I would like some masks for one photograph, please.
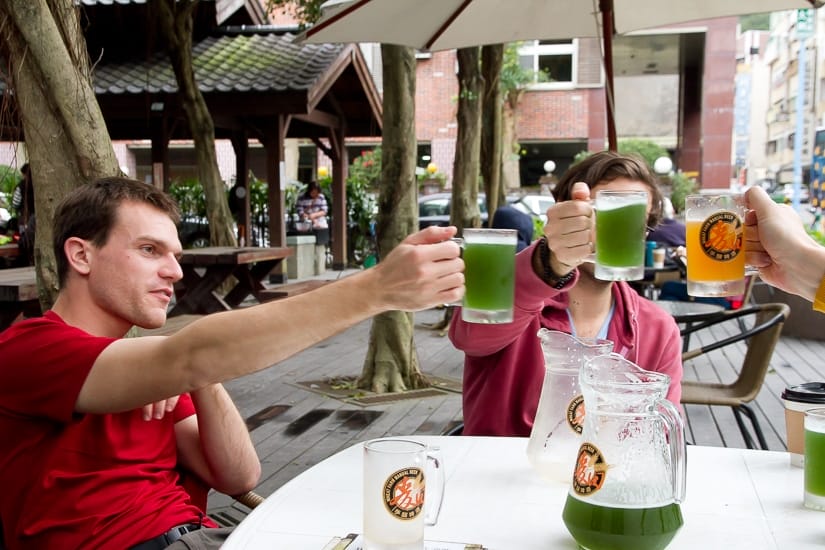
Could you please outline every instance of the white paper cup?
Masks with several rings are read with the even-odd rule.
[[[781,395],[785,410],[785,414],[788,451],[790,455],[790,462],[793,466],[804,467],[804,424],[805,412],[811,409],[825,407],[825,382],[811,382],[786,388]]]

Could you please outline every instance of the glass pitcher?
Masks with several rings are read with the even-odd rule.
[[[578,338],[566,333],[541,328],[538,333],[545,360],[545,376],[533,426],[527,448],[528,461],[543,479],[569,484],[580,443],[583,426],[584,405],[579,383],[580,369],[586,359],[612,352],[613,342],[604,339]]]
[[[564,523],[580,547],[591,550],[659,550],[667,546],[683,523],[679,502],[683,500],[685,490],[686,456],[683,421],[678,411],[665,397],[671,379],[665,374],[646,371],[619,355],[613,353],[588,360],[582,368],[580,381],[587,409],[581,446],[578,453],[571,486],[563,512]]]

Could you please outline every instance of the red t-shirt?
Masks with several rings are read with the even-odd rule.
[[[115,339],[94,336],[68,325],[52,311],[42,317],[17,323],[0,334],[0,484],[0,519],[7,549],[108,548],[121,550],[156,536],[177,525],[198,522],[202,513],[179,484],[174,423],[195,413],[190,396],[182,395],[174,413],[161,420],[143,421],[141,409],[115,414],[75,414],[74,408],[80,389],[98,355]]]

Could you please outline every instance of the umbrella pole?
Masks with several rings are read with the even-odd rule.
[[[608,148],[612,151],[617,151],[617,139],[615,123],[615,116],[613,86],[613,61],[612,52],[613,26],[613,0],[599,0],[600,11],[602,18],[603,41],[605,72],[606,83],[605,88],[606,97],[607,119]]]

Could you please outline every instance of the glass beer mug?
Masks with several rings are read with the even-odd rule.
[[[584,412],[583,398],[579,383],[580,369],[586,359],[612,352],[613,342],[604,339],[580,338],[561,332],[542,328],[538,333],[545,360],[545,375],[539,402],[527,449],[528,459],[532,466],[544,479],[561,483],[569,483],[575,460],[581,441]]]
[[[683,523],[679,502],[683,500],[685,490],[686,454],[683,423],[679,411],[665,398],[671,378],[664,374],[646,371],[617,354],[609,354],[587,361],[582,369],[580,381],[587,409],[583,434],[571,485],[563,513],[563,521],[580,547],[590,550],[658,550],[667,547]]]

